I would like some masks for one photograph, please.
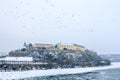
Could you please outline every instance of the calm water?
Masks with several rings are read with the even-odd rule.
[[[73,74],[69,75],[60,75],[52,76],[38,77],[32,78],[22,79],[25,80],[120,80],[120,68],[118,69],[112,69],[100,71],[91,72],[82,74],[77,74],[71,75]]]

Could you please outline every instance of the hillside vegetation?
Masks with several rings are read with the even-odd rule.
[[[31,47],[27,48],[23,48],[19,50],[11,51],[9,54],[9,56],[13,56],[18,57],[22,56],[33,57],[33,61],[35,62],[39,62],[48,63],[49,65],[43,67],[48,68],[67,68],[82,67],[90,67],[99,66],[110,65],[110,61],[106,59],[104,59],[97,55],[97,53],[89,50],[87,48],[85,51],[75,50],[70,50],[66,49],[60,50],[56,48],[50,48],[40,47],[38,48]]]

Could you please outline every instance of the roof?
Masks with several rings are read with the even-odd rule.
[[[36,43],[33,45],[42,46],[53,46],[53,44],[44,44]]]
[[[31,57],[6,57],[4,58],[0,58],[0,60],[9,61],[33,61],[33,58]]]
[[[81,47],[82,48],[86,48],[84,46],[76,44],[72,44],[75,46]]]

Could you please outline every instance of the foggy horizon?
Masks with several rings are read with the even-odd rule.
[[[98,53],[99,54],[120,54],[120,40],[119,36],[120,32],[120,8],[119,10],[120,4],[119,6],[120,1],[118,0],[84,0],[86,1],[80,0],[74,0],[76,1],[70,0],[34,0],[22,0],[16,1],[18,0],[4,0],[0,2],[0,52],[8,52],[12,50],[18,49],[23,47],[24,42],[29,43],[50,43],[55,44],[60,42],[63,43],[74,43],[82,45],[86,47],[87,49],[92,50]]]

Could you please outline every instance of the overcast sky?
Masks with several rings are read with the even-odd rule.
[[[31,43],[60,43],[58,42],[67,43],[77,43],[82,45],[91,50],[93,50],[99,53],[100,54],[112,54],[119,53],[120,55],[120,0],[0,0],[0,52],[8,52],[12,50],[22,48],[24,42]]]

